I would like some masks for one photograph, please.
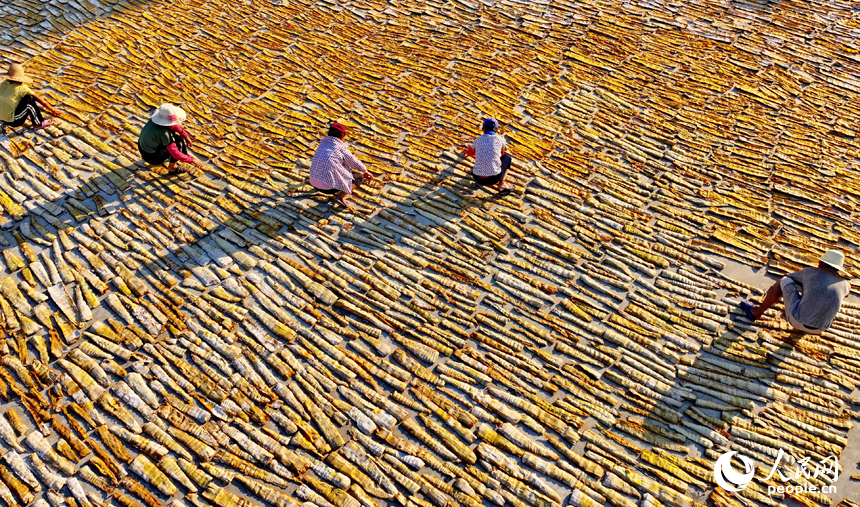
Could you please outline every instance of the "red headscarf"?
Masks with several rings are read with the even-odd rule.
[[[339,131],[341,135],[345,135],[347,131],[345,126],[337,122],[332,122],[330,125],[330,130],[334,130]]]

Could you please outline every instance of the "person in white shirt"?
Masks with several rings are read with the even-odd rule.
[[[365,178],[374,179],[363,163],[350,152],[347,145],[343,140],[346,135],[346,127],[337,122],[332,122],[329,128],[328,135],[322,140],[311,161],[309,180],[311,185],[325,194],[334,196],[336,204],[349,208],[345,198],[352,193],[355,187],[361,184]],[[362,176],[358,178],[353,177],[353,170],[362,172]]]
[[[472,145],[466,147],[465,154],[475,158],[474,166],[471,174],[478,187],[495,187],[498,191],[497,195],[502,196],[511,193],[514,188],[504,182],[512,163],[512,158],[507,152],[507,143],[503,136],[497,133],[498,121],[492,118],[484,119],[482,127],[484,134],[475,139]]]

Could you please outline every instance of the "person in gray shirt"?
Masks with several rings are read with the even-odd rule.
[[[750,319],[757,320],[774,304],[783,298],[785,309],[784,316],[795,329],[811,334],[820,334],[829,328],[839,310],[844,299],[850,292],[850,283],[840,276],[844,261],[844,254],[836,250],[828,250],[821,258],[817,267],[809,267],[790,274],[777,281],[767,292],[760,305],[753,305],[747,301],[740,303]]]

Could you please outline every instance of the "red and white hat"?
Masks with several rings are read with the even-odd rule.
[[[183,122],[187,117],[185,111],[178,107],[168,103],[165,103],[160,106],[152,117],[152,121],[157,125],[164,126],[172,126]]]

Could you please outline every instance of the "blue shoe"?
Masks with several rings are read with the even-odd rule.
[[[747,301],[745,300],[740,303],[741,308],[745,311],[748,318],[753,321],[757,320],[753,315],[751,311],[754,305]]]

